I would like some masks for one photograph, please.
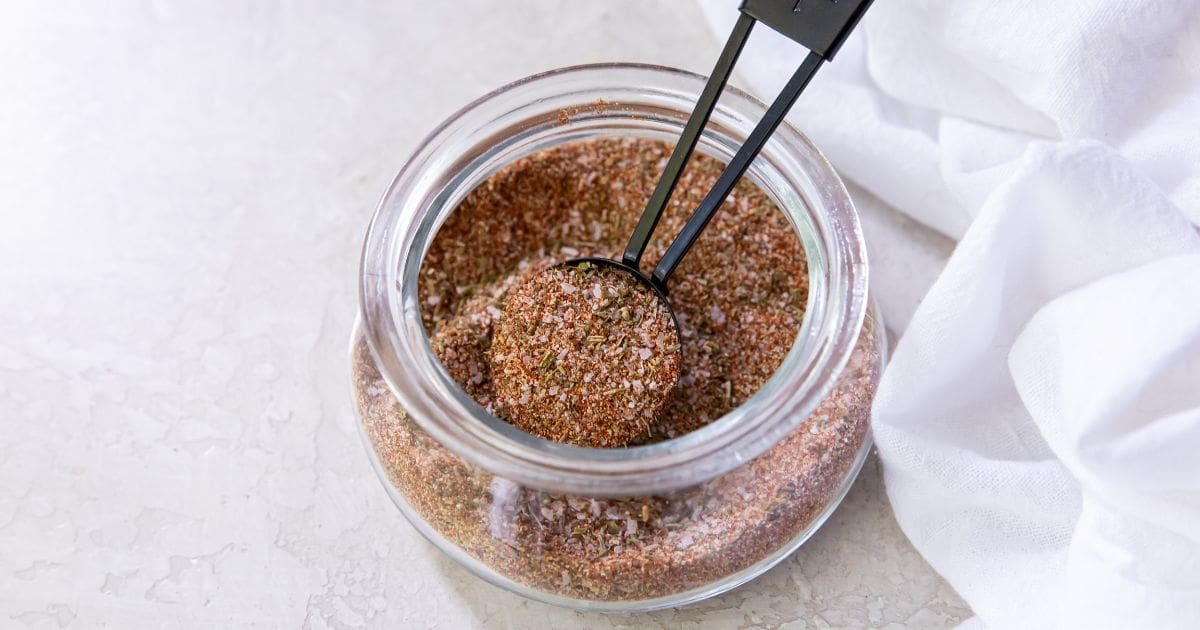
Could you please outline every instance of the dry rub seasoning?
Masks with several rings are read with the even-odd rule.
[[[648,437],[650,428],[674,386],[679,373],[680,346],[670,309],[650,288],[641,286],[633,276],[607,266],[585,262],[556,266],[544,271],[510,293],[492,333],[491,372],[498,399],[507,419],[520,428],[550,440],[590,447],[622,447],[640,437]]]
[[[870,318],[838,384],[805,422],[763,455],[728,474],[668,496],[613,499],[558,495],[520,486],[465,464],[411,421],[385,385],[361,339],[355,349],[355,388],[362,422],[391,483],[432,530],[500,574],[533,588],[563,597],[608,601],[658,598],[711,584],[777,554],[807,528],[837,496],[867,436],[870,403],[878,380],[874,325]],[[495,173],[468,196],[441,228],[423,263],[418,291],[433,348],[454,380],[480,404],[505,418],[505,406],[494,389],[488,357],[496,321],[510,291],[549,266],[577,256],[611,256],[622,248],[669,154],[669,145],[641,139],[601,139],[565,145],[524,158]],[[695,430],[722,416],[757,391],[780,365],[797,336],[807,298],[807,273],[802,246],[792,225],[761,190],[743,180],[674,275],[671,298],[680,326],[683,353],[677,386],[642,441],[667,439]],[[645,259],[655,262],[719,173],[721,164],[703,156],[693,158],[657,231],[664,239],[652,241]]]

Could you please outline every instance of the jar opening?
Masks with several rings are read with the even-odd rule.
[[[827,393],[847,361],[861,327],[866,307],[866,263],[856,215],[841,180],[811,143],[790,126],[781,126],[746,175],[788,215],[801,240],[808,260],[810,289],[806,313],[797,339],[778,370],[759,391],[727,415],[682,436],[652,444],[619,449],[583,448],[540,439],[488,414],[454,383],[435,356],[425,332],[416,290],[418,273],[437,230],[463,198],[479,183],[513,160],[549,147],[599,136],[641,137],[671,142],[676,139],[704,82],[699,75],[653,66],[608,64],[559,69],[506,86],[466,107],[432,133],[397,177],[380,203],[367,237],[362,260],[361,305],[365,337],[390,388],[420,426],[461,457],[493,473],[532,486],[556,491],[614,496],[658,493],[703,482],[759,455],[802,423]],[[727,161],[760,117],[765,107],[744,93],[729,88],[714,114],[697,151]]]

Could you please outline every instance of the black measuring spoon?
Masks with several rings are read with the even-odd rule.
[[[582,269],[585,263],[617,271],[635,279],[631,286],[648,287],[670,316],[676,343],[667,354],[649,359],[668,373],[673,384],[678,379],[683,343],[679,323],[668,296],[668,280],[823,63],[830,60],[872,2],[868,0],[744,0],[739,17],[667,163],[620,260],[596,257],[573,258],[542,273],[553,273],[565,266]],[[648,277],[638,268],[648,243],[709,118],[755,23],[760,21],[810,49],[809,53],[736,153]],[[504,399],[505,384],[515,386],[506,403],[517,409],[529,401],[512,399],[520,388],[524,373],[519,369],[509,370],[506,361],[514,361],[513,365],[521,366],[530,356],[507,353],[492,357],[499,398]],[[525,421],[536,434],[539,421],[562,421],[553,396],[563,403],[565,394],[551,390],[548,397],[538,394],[527,417],[514,418],[519,427]],[[624,406],[655,415],[667,399],[662,389],[644,390],[641,397],[629,399]],[[570,401],[567,408],[593,408],[611,402],[605,391]],[[595,426],[574,418],[567,425],[573,433],[585,433]],[[633,438],[640,430],[637,423],[622,427],[622,438]],[[625,440],[609,440],[612,430],[604,432],[605,445],[624,445]],[[538,412],[548,400],[552,412],[543,417]],[[554,293],[541,296],[546,302],[557,303]],[[499,382],[503,374],[509,374],[518,381]],[[509,302],[502,313],[501,322],[510,316]],[[619,423],[611,413],[606,422]],[[544,285],[553,293],[555,284]],[[630,365],[631,371],[645,366]]]
[[[692,112],[620,260],[595,257],[575,258],[561,264],[576,265],[584,262],[615,268],[635,277],[641,284],[653,290],[669,309],[668,280],[790,109],[824,62],[831,60],[873,0],[745,0],[740,8],[740,15]],[[808,54],[726,167],[648,277],[639,268],[646,247],[710,116],[755,23],[759,21],[808,48]]]

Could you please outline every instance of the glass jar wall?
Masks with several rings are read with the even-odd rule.
[[[647,66],[607,65],[563,69],[523,80],[477,100],[438,128],[407,163],[382,200],[365,241],[361,280],[361,317],[352,341],[353,383],[363,434],[376,469],[395,502],[416,528],[448,554],[487,580],[538,600],[585,609],[637,610],[677,605],[727,590],[763,572],[795,549],[822,523],[848,489],[869,448],[869,411],[884,353],[882,330],[866,296],[866,263],[859,226],[845,188],[827,163],[804,137],[786,125],[776,133],[747,175],[783,212],[803,247],[809,273],[803,323],[781,366],[760,389],[726,415],[680,437],[623,449],[587,449],[549,442],[524,433],[493,417],[464,392],[438,360],[422,317],[417,280],[438,230],[470,191],[500,169],[524,157],[575,142],[607,138],[638,138],[666,141],[678,136],[704,79],[684,72]],[[698,152],[727,160],[763,112],[761,104],[732,89],[713,115]]]

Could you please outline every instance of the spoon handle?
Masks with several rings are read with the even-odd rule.
[[[785,115],[811,80],[824,61],[823,56],[811,51],[721,174],[703,200],[659,261],[652,274],[651,281],[662,290],[666,290],[666,282],[748,168],[774,131],[782,122]]]
[[[705,85],[695,106],[633,233],[623,254],[622,261],[628,267],[637,269],[649,241],[708,120],[756,21],[752,16],[743,12],[736,23],[708,80]]]
[[[656,266],[649,280],[664,294],[667,290],[667,281],[740,179],[823,63],[832,59],[874,0],[743,0],[739,25],[748,17],[762,22],[809,49],[809,53],[722,173]],[[685,156],[690,154],[700,131],[696,129]],[[660,183],[658,189],[672,190],[676,182]],[[708,108],[704,115],[706,121],[714,103],[704,103]],[[680,163],[677,172],[671,173],[672,180],[677,179],[682,167]],[[648,227],[651,232],[658,218],[656,214]],[[642,248],[649,237],[648,232],[642,236]],[[728,76],[723,76],[721,80],[722,86]],[[689,125],[696,120],[695,112]]]

